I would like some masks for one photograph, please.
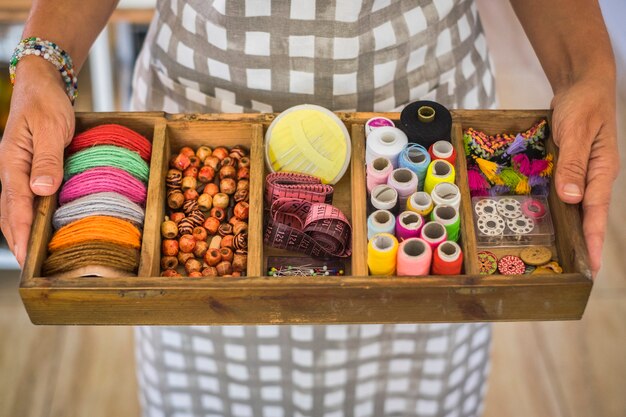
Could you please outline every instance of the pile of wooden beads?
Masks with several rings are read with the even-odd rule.
[[[230,149],[223,147],[210,148],[202,145],[195,151],[189,147],[183,147],[170,161],[170,167],[166,176],[168,214],[161,225],[162,244],[161,275],[167,277],[176,277],[184,274],[189,277],[216,276],[234,277],[245,275],[247,266],[250,160],[246,150],[238,145]]]

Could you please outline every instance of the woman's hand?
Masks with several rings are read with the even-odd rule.
[[[554,139],[560,150],[555,177],[555,186],[561,200],[567,203],[582,203],[584,213],[583,222],[583,229],[588,249],[590,264],[594,278],[600,268],[603,244],[613,183],[619,171],[619,160],[616,136],[616,93],[614,80],[602,74],[590,74],[556,90],[552,105],[553,110],[552,126]]]
[[[53,65],[38,57],[25,57],[18,65],[10,112],[5,131],[0,144],[0,181],[2,185],[2,193],[0,197],[0,225],[9,245],[21,266],[24,265],[29,235],[33,217],[33,203],[34,195],[45,196],[55,193],[61,184],[63,176],[63,149],[71,140],[74,130],[74,112],[59,73]]]

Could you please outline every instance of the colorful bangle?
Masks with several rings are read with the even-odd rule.
[[[77,79],[74,69],[71,57],[55,43],[35,37],[31,37],[22,40],[18,45],[14,51],[10,61],[9,70],[11,83],[14,85],[16,76],[16,67],[18,63],[23,57],[31,55],[39,56],[46,60],[55,66],[60,73],[65,85],[67,94],[70,100],[73,104],[77,96],[78,90]]]

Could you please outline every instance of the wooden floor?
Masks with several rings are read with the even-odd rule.
[[[484,417],[626,417],[626,284],[626,261],[622,251],[626,244],[626,226],[623,220],[626,197],[620,192],[615,195],[604,257],[604,266],[595,286],[583,320],[576,322],[505,323],[495,325],[491,375],[485,407]],[[121,327],[36,327],[30,324],[17,294],[17,274],[0,272],[0,417],[82,417],[139,416],[134,366],[132,329]],[[519,38],[520,28],[511,26],[510,10],[499,11],[492,8],[481,10],[498,74],[498,95],[502,108],[545,107],[549,99],[550,91],[527,44]],[[622,173],[616,185],[615,191],[626,189],[626,177]],[[622,142],[626,135],[626,115],[620,125]],[[622,99],[621,114],[626,114],[626,107]],[[510,68],[523,68],[515,74]],[[622,167],[626,166],[625,159],[622,153]],[[515,51],[515,55],[507,55],[506,51]]]

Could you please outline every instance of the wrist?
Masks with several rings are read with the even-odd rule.
[[[616,71],[615,62],[612,56],[602,58],[594,57],[584,60],[578,59],[579,62],[564,65],[562,69],[554,78],[549,78],[555,95],[577,83],[584,82],[600,83],[603,85],[614,89],[616,81]]]
[[[16,72],[15,87],[21,87],[27,84],[31,85],[36,83],[40,85],[53,86],[59,86],[64,92],[66,88],[65,84],[59,71],[55,66],[40,57],[34,56],[24,56],[18,63],[16,67]]]

